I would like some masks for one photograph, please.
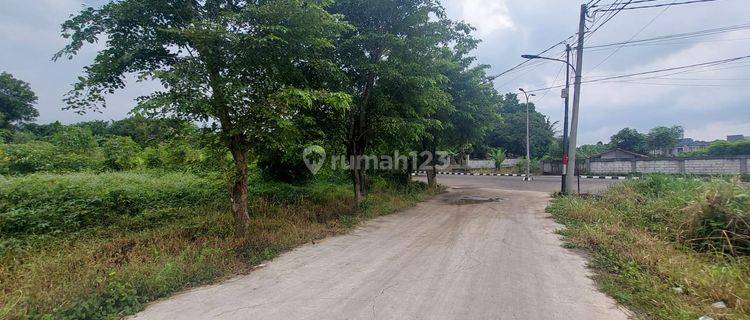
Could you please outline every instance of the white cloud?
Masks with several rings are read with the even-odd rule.
[[[696,126],[686,129],[685,134],[686,137],[691,137],[697,140],[713,141],[718,139],[725,140],[727,135],[739,134],[750,135],[750,122],[744,122],[720,121],[705,124],[705,125],[698,127]]]
[[[465,0],[452,4],[458,7],[459,17],[452,17],[468,22],[477,29],[477,35],[481,38],[488,36],[498,30],[513,29],[514,25],[507,6],[505,2],[496,0],[492,1],[480,0]]]

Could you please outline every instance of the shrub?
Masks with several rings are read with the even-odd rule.
[[[146,209],[163,208],[216,203],[225,199],[225,191],[222,179],[215,177],[199,177],[195,175],[180,173],[160,174],[132,173],[105,173],[99,174],[81,173],[57,175],[53,174],[34,174],[0,181],[0,234],[7,235],[40,234],[54,232],[72,232],[89,227],[114,223],[123,216],[131,216],[141,214]]]
[[[38,141],[34,141],[24,144],[6,144],[0,146],[0,173],[6,174],[23,173],[30,173],[47,170],[51,170],[56,156],[56,150],[54,145],[48,142]]]
[[[750,255],[750,198],[748,194],[749,190],[733,183],[720,183],[714,182],[707,190],[703,191],[700,197],[681,210],[686,214],[685,227],[681,239],[700,251],[718,251],[734,255]]]
[[[506,152],[505,150],[501,148],[496,148],[498,149],[491,150],[488,154],[489,158],[494,161],[495,169],[499,170],[506,158]]]
[[[104,164],[109,168],[117,170],[127,170],[136,168],[143,162],[139,156],[141,151],[140,146],[129,137],[117,136],[107,136],[101,143],[101,148],[104,154]]]
[[[54,133],[51,139],[52,143],[58,147],[62,152],[80,154],[92,154],[98,152],[98,145],[90,129],[81,127],[67,126]]]
[[[312,178],[312,174],[305,164],[302,158],[302,148],[292,148],[285,150],[280,150],[271,148],[260,153],[258,161],[258,167],[261,171],[264,177],[271,180],[293,183],[299,183],[307,181]]]
[[[527,161],[524,157],[523,159],[521,159],[516,163],[515,168],[516,173],[521,174],[525,174],[527,165]],[[540,166],[539,161],[535,160],[536,159],[531,159],[530,168],[530,172],[533,174],[537,173],[541,171],[541,167]]]

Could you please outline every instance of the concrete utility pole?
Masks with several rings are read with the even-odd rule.
[[[570,58],[571,46],[568,44],[566,44],[566,72],[565,87],[563,92],[564,104],[564,117],[563,140],[562,170],[561,187],[561,193],[565,194],[567,189],[566,188],[566,183],[568,159],[568,124],[569,120],[568,116],[569,114],[570,78]]]
[[[568,149],[568,119],[569,91],[569,72],[571,68],[576,72],[576,68],[570,63],[570,56],[571,46],[566,44],[566,60],[564,60],[536,55],[525,54],[520,57],[527,59],[541,59],[561,62],[566,64],[566,83],[561,96],[565,99],[564,112],[563,152],[563,172],[561,178],[561,192],[565,194],[567,189],[566,184],[567,179]]]
[[[526,170],[526,174],[523,181],[531,181],[530,168],[530,139],[529,116],[529,96],[535,96],[535,94],[528,94],[522,87],[518,89],[524,94],[526,102],[526,157],[527,163]]]
[[[576,162],[577,134],[579,110],[581,91],[582,66],[586,17],[588,8],[586,4],[582,4],[580,15],[578,37],[578,41],[576,51],[576,60],[574,90],[573,105],[571,118],[570,135],[568,143],[569,165],[567,166],[566,181],[566,191],[573,192],[574,188],[574,179],[571,179],[575,176]]]

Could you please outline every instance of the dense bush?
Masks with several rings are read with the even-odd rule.
[[[8,144],[0,145],[0,173],[4,174],[15,173],[30,173],[39,171],[50,170],[53,168],[53,164],[56,153],[55,146],[49,142],[37,141],[21,144]]]
[[[270,180],[292,183],[300,183],[309,180],[313,175],[302,160],[303,147],[292,147],[285,150],[269,149],[262,152],[258,160],[258,167],[261,171],[264,177]]]
[[[519,174],[526,174],[527,162],[525,158],[522,158],[516,163],[515,168],[515,172]],[[531,159],[530,166],[530,170],[531,174],[535,174],[540,172],[541,171],[540,162],[538,159]]]
[[[67,172],[115,170],[128,170],[140,168],[163,169],[177,171],[202,172],[207,171],[216,172],[227,168],[231,161],[227,152],[218,151],[208,148],[197,148],[185,142],[174,141],[143,149],[129,137],[123,136],[108,136],[100,139],[99,143],[92,146],[86,137],[81,145],[80,137],[54,139],[55,143],[35,140],[25,143],[0,144],[0,174],[9,174],[13,175],[40,172]]]
[[[744,139],[733,142],[723,141],[717,141],[712,143],[706,151],[706,154],[711,155],[750,155],[750,139]]]
[[[86,155],[98,152],[98,145],[94,136],[90,129],[72,126],[68,126],[56,132],[51,138],[52,143],[59,148],[61,152]]]
[[[145,173],[104,173],[100,174],[77,173],[63,175],[37,174],[0,180],[0,232],[3,236],[57,232],[73,232],[87,227],[105,225],[115,222],[122,216],[131,216],[140,214],[147,209],[187,206],[216,203],[225,201],[224,181],[219,177],[200,177],[192,174],[176,173],[163,174]]]
[[[101,148],[104,155],[105,165],[109,168],[117,170],[127,170],[136,168],[143,162],[139,155],[141,151],[141,147],[129,137],[117,136],[108,136],[101,143]]]

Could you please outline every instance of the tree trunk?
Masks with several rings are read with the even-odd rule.
[[[363,200],[367,193],[367,181],[364,163],[362,163],[362,157],[365,153],[367,142],[367,120],[366,113],[370,98],[371,91],[374,85],[375,75],[371,73],[368,78],[363,94],[362,99],[358,104],[356,111],[351,114],[350,122],[349,143],[349,155],[352,160],[351,166],[356,204],[359,205]]]
[[[437,186],[436,177],[436,171],[434,166],[431,166],[427,168],[427,173],[428,187],[430,188],[434,188]]]
[[[431,149],[430,151],[432,155],[428,170],[427,169],[428,175],[428,187],[431,188],[436,188],[437,186],[437,170],[436,165],[437,161],[436,156],[436,152],[434,144],[433,144]]]
[[[362,192],[362,186],[363,182],[361,180],[360,170],[358,169],[359,165],[359,162],[356,157],[350,162],[352,172],[351,172],[353,180],[353,184],[355,201],[358,206],[364,200],[364,196]]]
[[[250,219],[248,211],[248,169],[247,148],[243,147],[242,137],[232,136],[230,140],[229,148],[233,157],[235,167],[234,173],[231,178],[231,192],[232,210],[236,220],[238,232],[244,233],[249,225]]]

